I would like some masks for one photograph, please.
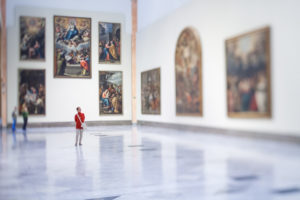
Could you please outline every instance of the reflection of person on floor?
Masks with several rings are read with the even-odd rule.
[[[27,124],[28,120],[28,116],[29,112],[28,114],[28,109],[26,105],[26,104],[25,102],[22,106],[22,110],[23,122],[23,130],[26,131]]]
[[[77,110],[77,114],[75,115],[76,129],[76,137],[75,146],[77,146],[78,142],[78,138],[79,140],[79,145],[82,145],[82,140],[83,130],[82,123],[86,122],[85,121],[85,117],[84,113],[81,113],[81,109],[82,108],[78,107],[75,109]]]
[[[17,107],[15,107],[12,113],[13,124],[12,125],[12,131],[15,132],[16,130],[17,115]]]

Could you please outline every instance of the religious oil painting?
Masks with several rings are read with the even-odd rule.
[[[122,89],[123,85],[122,82],[123,76],[121,71],[99,71],[99,111],[100,115],[108,115],[123,114],[123,108]]]
[[[271,117],[271,100],[270,69],[270,27],[265,27],[267,28],[260,29],[226,40],[226,49],[227,81],[227,108],[229,117],[246,118],[250,118]]]
[[[74,17],[58,16],[54,16],[54,77],[63,78],[91,78],[91,18]]]
[[[19,90],[18,98],[19,108],[19,114],[21,114],[23,110],[27,107],[27,108],[29,115],[45,115],[46,111],[46,104],[45,100],[46,96],[45,83],[45,70],[29,69],[19,69],[19,84],[18,82]]]
[[[120,64],[121,56],[121,24],[119,23],[113,23],[99,22],[99,41],[98,48],[99,54],[98,52],[99,59],[99,63],[114,64]]]
[[[160,104],[161,101],[160,96],[160,68],[157,68],[152,70],[146,71],[141,73],[141,100],[142,114],[160,114],[161,107]]]
[[[20,45],[19,43],[20,60],[23,61],[29,60],[32,61],[44,61],[45,59],[45,18],[37,17],[24,16],[20,16]]]
[[[183,30],[180,35],[178,39],[176,47],[175,60],[176,87],[176,115],[193,116],[202,116],[202,75],[201,46],[199,37],[197,31],[193,28],[188,27]]]

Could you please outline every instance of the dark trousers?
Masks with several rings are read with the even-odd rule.
[[[26,130],[28,118],[27,117],[23,117],[23,122],[24,120],[23,126],[23,130]]]

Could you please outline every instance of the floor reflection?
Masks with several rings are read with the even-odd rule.
[[[61,199],[66,200],[87,199],[146,200],[150,199],[195,200],[201,199],[232,200],[293,200],[300,199],[300,173],[298,173],[300,166],[300,146],[293,144],[241,139],[210,135],[204,135],[158,128],[127,126],[117,127],[96,127],[84,133],[83,145],[74,147],[75,130],[69,128],[55,129],[30,129],[26,132],[6,132],[2,131],[0,139],[0,199]]]

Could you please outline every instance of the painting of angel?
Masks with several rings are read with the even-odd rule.
[[[20,42],[19,46],[20,50],[19,49],[20,55],[20,60],[23,61],[29,60],[32,61],[41,61],[45,60],[45,23],[46,19],[38,17],[20,16]]]
[[[58,16],[54,16],[54,77],[63,78],[91,78],[91,18],[72,17]]]

